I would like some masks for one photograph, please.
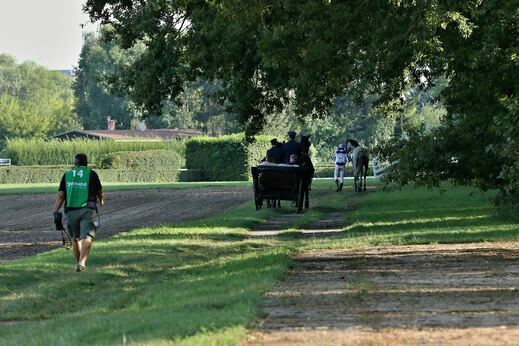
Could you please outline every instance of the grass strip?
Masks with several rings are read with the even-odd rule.
[[[248,229],[261,222],[296,211],[285,201],[282,209],[265,209],[255,212],[251,202],[232,211],[204,220],[187,222],[167,227],[148,228],[117,235],[95,243],[88,270],[80,274],[73,273],[71,254],[62,249],[0,266],[0,345],[127,344],[235,345],[240,343],[259,314],[258,308],[262,293],[275,285],[292,263],[291,256],[302,249],[363,247],[368,246],[510,240],[519,240],[519,224],[495,217],[493,208],[488,199],[491,194],[475,193],[470,189],[447,187],[443,194],[433,190],[407,188],[389,193],[379,191],[356,194],[349,189],[340,194],[333,192],[333,181],[315,185],[311,195],[316,204],[308,213],[288,224],[286,235],[275,238],[250,239],[246,237]],[[354,207],[345,211],[346,224],[344,232],[334,237],[318,239],[300,239],[294,236],[300,224],[312,222],[331,212],[343,209],[347,197]]]
[[[318,239],[300,244],[304,248],[341,248],[394,245],[453,243],[504,241],[511,240],[519,240],[519,225],[516,220],[499,217],[490,199],[495,195],[491,192],[484,192],[466,187],[455,187],[445,184],[441,190],[407,187],[391,192],[378,191],[365,194],[356,194],[351,201],[353,208],[349,213],[344,231],[332,237],[324,239]]]
[[[247,328],[257,319],[261,293],[273,286],[283,275],[292,262],[291,257],[296,250],[292,242],[274,238],[266,239],[247,239],[247,230],[258,223],[296,211],[288,202],[283,202],[284,208],[255,211],[251,201],[237,209],[205,220],[186,222],[166,227],[148,228],[120,234],[96,242],[86,272],[75,274],[71,252],[61,249],[5,264],[0,269],[0,345],[120,344],[125,343],[150,344],[237,344],[245,336]],[[312,192],[316,204],[325,203],[331,190],[327,188],[317,188]],[[322,211],[318,207],[301,216],[305,220],[317,219]],[[296,225],[292,223],[287,226],[292,228]]]

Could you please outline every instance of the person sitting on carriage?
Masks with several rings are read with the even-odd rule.
[[[283,163],[283,148],[276,138],[275,138],[270,141],[271,145],[271,148],[267,150],[266,157],[264,161],[268,162],[269,164],[272,163],[276,164]],[[280,202],[276,200],[273,200],[267,199],[267,208],[268,208],[279,206],[280,208]]]
[[[267,151],[266,156],[266,160],[270,163],[274,163],[278,164],[283,162],[283,158],[284,154],[283,152],[283,148],[280,144],[276,138],[275,138],[270,141],[271,143],[271,148]]]
[[[297,133],[295,131],[290,130],[288,133],[289,140],[283,145],[284,155],[284,162],[286,163],[290,163],[290,155],[295,154],[299,157],[301,154],[301,147],[300,143],[296,142],[295,139]]]
[[[335,164],[334,175],[334,179],[336,183],[337,188],[336,192],[342,191],[344,179],[345,168],[348,162],[352,161],[351,160],[348,154],[345,149],[345,145],[342,143],[338,145],[338,149],[334,155],[332,159],[334,160]]]
[[[291,165],[298,165],[299,163],[299,156],[296,154],[292,154],[291,156],[290,154],[289,163]]]

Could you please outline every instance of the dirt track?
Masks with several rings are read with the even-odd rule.
[[[252,335],[246,345],[491,345],[519,345],[519,242],[506,243],[429,245],[371,248],[356,250],[321,250],[304,252],[297,257],[294,268],[285,280],[274,290],[266,294],[263,306],[264,317],[260,330]]]
[[[103,238],[119,232],[142,227],[164,224],[170,224],[180,221],[199,219],[228,210],[252,198],[252,191],[248,188],[199,188],[195,189],[164,189],[136,190],[107,193],[105,206],[101,210],[101,226],[98,232],[98,238]],[[61,246],[60,233],[55,231],[52,219],[52,210],[55,194],[39,194],[35,195],[12,195],[0,196],[0,262],[24,257],[55,248]]]

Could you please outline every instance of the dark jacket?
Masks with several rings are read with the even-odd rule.
[[[283,161],[283,149],[281,145],[277,145],[277,146],[270,148],[272,149],[267,150],[267,161],[274,163],[282,163]]]
[[[284,162],[288,162],[290,161],[290,157],[292,154],[296,154],[301,157],[301,147],[300,143],[299,143],[294,140],[290,140],[283,145],[284,153]]]

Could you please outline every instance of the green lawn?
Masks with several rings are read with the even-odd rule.
[[[340,248],[366,246],[443,243],[480,242],[502,240],[519,240],[519,225],[516,220],[507,220],[496,216],[494,207],[490,199],[495,196],[491,193],[485,193],[469,188],[455,188],[446,184],[442,190],[413,189],[409,187],[388,193],[381,191],[370,193],[356,199],[354,209],[349,216],[348,224],[343,233],[331,239],[304,244],[305,247],[336,247]]]
[[[147,344],[218,345],[239,344],[258,317],[261,293],[273,287],[291,265],[291,256],[300,249],[310,248],[366,246],[372,245],[508,240],[519,239],[519,224],[493,217],[493,210],[486,194],[471,194],[471,189],[449,189],[443,194],[433,191],[408,189],[387,193],[381,191],[364,193],[356,199],[354,209],[345,215],[349,223],[343,233],[331,239],[301,240],[291,234],[277,239],[246,239],[247,229],[263,220],[288,212],[294,212],[293,208],[254,210],[251,202],[230,212],[208,219],[165,227],[144,229],[121,234],[95,243],[87,272],[74,274],[71,254],[63,249],[2,265],[0,271],[0,345],[15,345],[122,344],[126,343]],[[286,227],[289,231],[304,223],[308,223],[344,205],[346,198],[354,195],[350,188],[342,194],[333,193],[332,181],[318,181],[312,193],[318,205],[300,219]]]

